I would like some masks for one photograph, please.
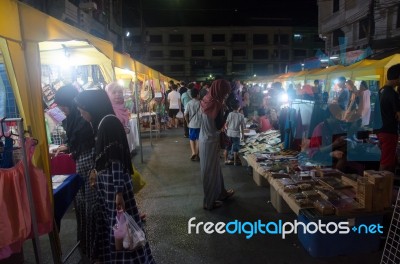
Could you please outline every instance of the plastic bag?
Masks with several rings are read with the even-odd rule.
[[[124,211],[124,215],[127,222],[127,236],[124,237],[123,245],[125,249],[133,250],[137,248],[137,247],[141,247],[145,245],[146,244],[146,240],[145,235],[143,231],[136,222],[130,215],[125,212]]]
[[[116,218],[116,223],[113,228],[115,243],[115,247],[117,251],[123,250],[124,249],[123,245],[124,237],[127,236],[128,233],[127,228],[127,221],[125,216],[123,212],[118,212]]]
[[[183,118],[183,113],[184,112],[180,111],[176,114],[176,118],[180,118],[179,119]]]

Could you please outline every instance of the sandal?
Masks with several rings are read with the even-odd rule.
[[[235,163],[231,160],[227,160],[229,161],[225,161],[225,165],[232,165]]]
[[[140,213],[139,216],[142,222],[146,222],[146,217],[148,216],[144,213]]]
[[[219,200],[218,200],[214,201],[214,202],[211,208],[209,208],[205,205],[204,204],[203,209],[207,210],[211,210],[221,207],[223,204],[223,202]]]
[[[227,190],[223,197],[219,199],[222,201],[224,201],[233,196],[235,192],[233,189],[231,189]]]
[[[196,157],[196,154],[193,154],[190,159],[193,161],[195,161]]]

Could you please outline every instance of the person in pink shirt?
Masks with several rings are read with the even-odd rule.
[[[264,109],[260,108],[259,110],[258,108],[259,124],[259,132],[264,132],[269,130],[273,128],[272,127],[268,118],[267,117]]]

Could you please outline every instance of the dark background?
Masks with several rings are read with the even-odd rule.
[[[272,26],[276,25],[285,26],[317,26],[318,17],[317,0],[222,0],[124,0],[123,5],[123,26],[130,27],[140,26],[140,14],[143,13],[143,25],[149,27],[176,26]]]

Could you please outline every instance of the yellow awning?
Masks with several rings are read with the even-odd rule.
[[[328,75],[328,79],[332,80],[331,81],[340,77],[343,76],[347,79],[353,79],[353,71],[360,67],[364,67],[372,64],[377,61],[371,60],[366,59],[361,61],[360,61],[350,65],[336,70],[329,73]]]
[[[356,80],[375,80],[380,81],[380,86],[383,86],[387,79],[386,77],[386,73],[389,67],[390,67],[396,64],[400,63],[400,54],[395,54],[386,58],[376,61],[374,61],[374,63],[361,67],[359,67],[353,70],[353,78]]]
[[[306,77],[307,80],[318,80],[323,81],[321,80],[326,80],[329,73],[335,71],[335,70],[339,70],[345,66],[339,65],[335,65],[327,68],[321,69],[318,71],[308,74]]]

